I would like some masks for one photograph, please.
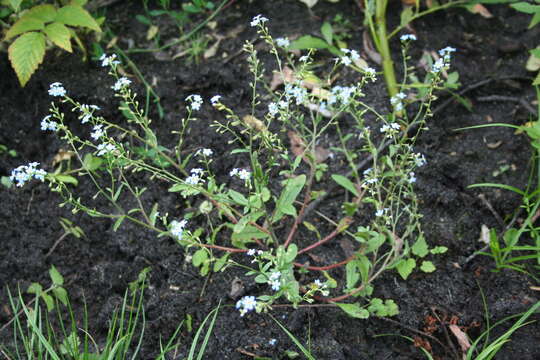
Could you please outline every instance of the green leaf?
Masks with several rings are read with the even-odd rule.
[[[43,30],[44,28],[44,24],[42,21],[34,19],[35,18],[27,17],[23,16],[8,30],[3,40],[8,40],[16,36],[30,31]]]
[[[41,284],[37,283],[31,283],[27,290],[27,293],[32,294],[40,295],[42,293],[43,289]]]
[[[54,308],[54,300],[51,296],[46,293],[42,293],[41,296],[41,297],[45,303],[49,312],[53,310]]]
[[[56,266],[52,265],[49,271],[49,274],[52,281],[55,285],[61,286],[64,284],[64,280],[62,275],[60,273],[55,267]]]
[[[213,271],[216,272],[220,271],[225,265],[227,262],[228,258],[230,254],[228,253],[226,253],[218,259],[217,260],[214,264]]]
[[[354,318],[362,319],[366,319],[369,318],[370,314],[368,310],[363,308],[357,303],[348,304],[346,303],[335,303],[335,305],[336,305],[348,315]]]
[[[535,5],[525,2],[521,2],[513,4],[509,6],[520,12],[531,14],[534,14],[540,12],[540,5]]]
[[[82,7],[73,5],[68,5],[59,9],[55,20],[56,21],[67,25],[79,27],[86,27],[101,33],[101,29],[93,17],[85,10]]]
[[[75,186],[79,185],[78,184],[78,180],[74,177],[70,175],[56,174],[57,175],[53,175],[56,180],[63,183],[68,184],[72,184]]]
[[[113,231],[116,232],[121,225],[125,219],[127,217],[123,216],[120,216],[115,222],[113,225]]]
[[[9,4],[15,13],[19,11],[19,8],[23,0],[9,0]]]
[[[228,192],[228,194],[232,199],[234,202],[243,206],[247,206],[249,202],[248,201],[243,194],[240,193],[234,190],[230,189]]]
[[[426,256],[428,253],[428,246],[425,240],[424,236],[420,235],[415,243],[412,247],[412,252],[413,254],[422,258]]]
[[[429,273],[433,272],[437,269],[431,261],[423,261],[421,266],[420,269],[421,270],[424,272]]]
[[[540,11],[539,11],[534,14],[528,27],[530,29],[539,23],[540,23]]]
[[[350,289],[354,288],[360,278],[360,274],[357,267],[355,262],[353,261],[352,261],[346,264],[346,289]]]
[[[65,306],[69,305],[68,304],[68,295],[66,290],[62,287],[57,287],[52,290],[54,294],[61,303]]]
[[[30,32],[20,36],[10,45],[8,51],[9,55],[9,59],[18,77],[20,83],[23,88],[34,72],[42,62],[45,54],[45,37],[42,33],[34,32]]]
[[[71,53],[72,49],[70,40],[71,38],[71,34],[68,28],[64,25],[60,23],[54,22],[55,23],[48,24],[43,31],[47,36],[47,38],[53,42],[57,46]]]
[[[359,196],[359,195],[358,191],[354,185],[349,179],[344,176],[336,174],[334,174],[331,176],[333,180],[344,188],[349,191],[357,197]]]
[[[101,165],[103,163],[103,159],[99,157],[93,156],[92,154],[88,153],[84,157],[83,161],[83,165],[86,170],[91,171],[97,170]]]
[[[413,13],[413,8],[412,6],[408,6],[404,8],[405,9],[401,12],[400,19],[400,26],[402,27],[407,25],[411,20],[414,14]]]
[[[23,17],[27,16],[43,22],[45,23],[54,21],[57,14],[57,9],[52,5],[48,4],[45,4],[32,7]]]
[[[193,254],[192,261],[193,266],[198,267],[205,262],[208,258],[208,254],[206,250],[202,248],[198,250]]]
[[[532,85],[537,86],[535,85],[540,85],[540,72],[539,72],[536,77],[532,84]]]
[[[276,205],[277,209],[276,215],[272,221],[277,221],[281,216],[280,212],[292,216],[296,216],[296,210],[293,205],[294,202],[305,184],[306,180],[306,176],[303,174],[296,177],[288,179],[284,188],[278,200]]]
[[[414,259],[410,258],[409,259],[400,261],[396,266],[398,272],[403,279],[406,280],[416,266],[416,262]]]
[[[332,44],[333,42],[333,30],[332,25],[328,22],[324,22],[322,26],[321,27],[321,32],[325,41],[329,44]]]
[[[430,250],[431,254],[442,254],[447,252],[448,248],[444,246],[439,246],[435,247]]]
[[[295,245],[294,243],[289,245],[286,252],[284,256],[284,262],[287,263],[292,263],[295,259],[297,255],[298,250],[296,244]]]
[[[287,48],[290,50],[296,50],[317,49],[327,49],[330,45],[320,38],[314,37],[309,35],[305,35],[291,42],[290,46]]]

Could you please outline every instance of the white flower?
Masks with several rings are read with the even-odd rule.
[[[344,56],[340,58],[342,64],[343,64],[347,66],[351,64],[352,63],[351,59],[348,56]]]
[[[285,95],[287,99],[288,100],[292,98],[296,99],[296,104],[299,105],[303,103],[307,97],[308,95],[307,90],[304,88],[299,86],[295,86],[289,83],[285,85]]]
[[[254,249],[250,249],[247,251],[247,255],[250,256],[255,256],[256,250]]]
[[[117,59],[117,55],[115,54],[111,54],[110,56],[106,56],[108,55],[104,53],[99,59],[102,63],[101,66],[104,67],[121,64],[120,63]]]
[[[368,75],[372,76],[376,75],[376,70],[374,68],[370,67],[367,67],[363,69],[367,76]]]
[[[390,209],[386,208],[382,208],[384,209],[379,209],[375,212],[375,216],[378,217],[382,216]]]
[[[413,41],[417,40],[416,36],[413,34],[405,34],[400,37],[400,40],[403,42],[410,40]]]
[[[289,46],[290,44],[290,40],[289,42],[288,38],[276,38],[275,40],[277,45],[285,48]]]
[[[410,172],[409,175],[409,179],[407,181],[411,184],[416,182],[417,178],[416,179],[415,174],[414,172]]]
[[[309,56],[305,55],[303,57],[302,55],[299,59],[300,62],[307,62],[309,60]]]
[[[269,115],[273,117],[278,113],[279,109],[278,104],[277,104],[273,102],[269,104],[268,105],[268,109]]]
[[[271,280],[273,281],[269,281],[269,285],[271,286],[272,290],[277,291],[279,291],[281,286],[281,284],[280,280]]]
[[[55,82],[51,84],[50,83],[50,87],[48,91],[49,95],[57,97],[55,96],[63,97],[66,93],[66,91],[60,82]]]
[[[197,94],[191,94],[193,95],[189,95],[185,100],[190,102],[190,106],[191,110],[198,111],[203,103],[203,100],[201,96]]]
[[[93,132],[91,133],[91,137],[95,140],[97,140],[104,135],[103,125],[99,124],[100,125],[95,125],[93,128]]]
[[[268,278],[271,280],[277,280],[281,277],[281,273],[278,271],[271,273],[270,277]]]
[[[32,162],[27,165],[22,165],[12,170],[10,177],[11,182],[15,182],[17,187],[21,187],[28,181],[33,177],[38,180],[43,181],[47,173],[43,170],[36,167],[40,164],[36,162]]]
[[[91,118],[93,114],[93,111],[101,109],[98,106],[94,105],[89,105],[83,104],[80,106],[80,110],[83,114],[81,118],[80,116],[81,122],[82,124],[87,123]]]
[[[314,281],[314,285],[318,287],[319,288],[326,288],[327,286],[325,282],[324,284],[321,280],[317,279]]]
[[[115,150],[117,148],[112,144],[106,143],[102,143],[97,146],[97,150],[98,150],[97,156],[101,156],[105,154],[109,153]]]
[[[117,80],[117,81],[111,88],[116,91],[118,91],[131,84],[131,81],[125,77],[122,77]]]
[[[419,153],[415,153],[414,155],[413,153],[413,159],[417,167],[421,167],[425,165],[427,162],[427,161],[424,155]]]
[[[219,103],[222,96],[220,95],[217,95],[213,96],[210,100],[211,104],[214,106],[218,104]]]
[[[278,341],[274,338],[273,338],[269,340],[268,344],[271,346],[275,346],[277,342]]]
[[[250,172],[245,169],[233,168],[235,169],[231,170],[229,174],[231,177],[236,176],[237,176],[241,179],[246,181],[249,180],[250,176],[251,176],[251,172]]]
[[[187,220],[183,220],[179,221],[173,220],[170,225],[170,230],[171,234],[177,238],[179,240],[181,240],[183,235],[184,229],[187,224]]]
[[[245,296],[239,300],[236,305],[236,307],[240,312],[240,316],[243,317],[247,312],[255,310],[257,305],[257,302],[254,296]]]
[[[356,61],[360,59],[360,57],[359,53],[355,50],[351,50],[350,52],[350,56],[352,60],[352,61]]]
[[[212,150],[207,148],[202,148],[204,149],[199,149],[196,154],[202,154],[204,156],[209,157],[213,155],[213,151]]]
[[[255,16],[250,23],[251,27],[255,27],[261,24],[263,24],[268,21],[268,19],[260,14],[256,16]]]
[[[456,51],[456,49],[452,47],[448,46],[444,48],[439,50],[439,55],[444,56],[448,55]]]
[[[435,73],[436,74],[443,70],[447,65],[442,58],[438,58],[434,64],[433,64],[431,72]]]
[[[51,120],[50,121],[51,115],[47,115],[49,116],[44,117],[41,122],[40,124],[41,126],[41,130],[44,131],[50,130],[51,131],[57,131],[58,129],[58,125],[55,121]]]

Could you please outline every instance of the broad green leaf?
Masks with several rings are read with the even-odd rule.
[[[284,259],[285,263],[292,263],[295,259],[297,255],[298,249],[295,243],[289,245],[285,254]]]
[[[330,45],[320,38],[314,37],[309,35],[305,35],[292,42],[288,48],[290,50],[295,50],[318,49],[327,49]]]
[[[3,40],[8,40],[18,35],[32,31],[44,30],[44,22],[31,18],[23,16],[8,30]]]
[[[359,194],[356,188],[352,182],[347,178],[346,177],[341,175],[334,174],[331,176],[333,180],[344,188],[352,193],[358,198]]]
[[[56,17],[55,21],[68,25],[73,26],[86,27],[101,33],[101,29],[93,17],[85,10],[82,7],[73,5],[68,5],[59,9]]]
[[[64,25],[60,23],[56,22],[49,24],[45,27],[43,31],[47,36],[47,38],[59,47],[69,52],[72,52],[71,41],[70,43],[71,34],[68,28]]]
[[[91,171],[97,170],[101,165],[103,163],[103,159],[99,157],[93,156],[92,154],[88,153],[84,157],[83,161],[83,165],[86,170]]]
[[[51,296],[46,293],[42,293],[41,296],[41,297],[45,303],[49,312],[53,310],[54,308],[54,300]]]
[[[405,9],[401,12],[400,19],[400,26],[406,26],[411,20],[414,14],[413,13],[413,8],[412,6],[408,6],[404,8]]]
[[[424,237],[425,236],[420,235],[413,246],[412,247],[412,252],[413,254],[422,258],[426,256],[428,253],[428,246]]]
[[[277,221],[281,216],[280,212],[289,215],[296,216],[296,211],[293,204],[306,182],[306,176],[303,174],[296,177],[288,179],[286,184],[278,200],[276,205],[277,211],[276,215],[273,221]]]
[[[53,284],[58,285],[60,286],[64,284],[64,280],[62,275],[60,273],[55,267],[56,266],[52,265],[49,271],[49,274]]]
[[[354,288],[360,278],[360,273],[359,273],[355,262],[353,261],[346,264],[346,289],[350,289]]]
[[[540,23],[540,10],[534,14],[528,27],[530,29],[539,23]]]
[[[365,319],[369,318],[370,315],[368,310],[361,307],[360,306],[359,304],[355,303],[350,304],[344,303],[335,303],[335,304],[350,316],[354,318]]]
[[[42,33],[34,32],[30,32],[20,36],[8,47],[9,59],[18,77],[20,83],[23,88],[34,72],[42,62],[45,54],[45,37]]]
[[[414,259],[410,258],[406,260],[403,260],[396,265],[397,270],[401,277],[405,280],[406,280],[416,266],[416,262]]]
[[[248,205],[248,201],[243,194],[240,193],[234,190],[230,189],[228,193],[234,202],[243,206],[247,206]]]
[[[422,272],[430,273],[435,271],[437,269],[431,261],[423,261],[420,267],[420,270],[424,271]]]
[[[32,294],[40,295],[42,293],[43,289],[40,283],[33,283],[28,287],[27,292],[27,293]]]
[[[440,254],[447,253],[445,252],[449,249],[447,247],[443,246],[439,246],[435,247],[430,250],[431,254]]]
[[[61,303],[65,306],[69,305],[68,304],[68,295],[66,290],[62,287],[57,287],[52,290],[54,294]]]
[[[202,248],[198,250],[193,254],[192,261],[193,266],[198,267],[204,262],[208,259],[208,254],[206,250]]]
[[[332,44],[333,42],[333,30],[332,25],[328,22],[324,22],[322,26],[321,27],[321,32],[325,41],[329,44]]]
[[[27,16],[43,22],[45,23],[54,21],[56,16],[57,12],[56,8],[52,5],[48,4],[45,4],[32,7],[23,17]]]
[[[264,239],[270,236],[266,233],[251,225],[247,225],[240,231],[242,232],[237,233],[233,232],[231,239],[234,243],[238,242],[243,243],[249,241],[253,239]]]

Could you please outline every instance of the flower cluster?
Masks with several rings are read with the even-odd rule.
[[[401,92],[395,95],[396,96],[391,97],[390,102],[393,106],[395,111],[400,111],[403,109],[403,105],[402,100],[404,100],[406,98],[406,94],[405,94]]]
[[[307,90],[299,85],[294,85],[288,82],[285,86],[285,96],[288,102],[292,99],[295,99],[297,105],[303,104],[307,98],[308,95]]]
[[[414,162],[417,167],[421,167],[425,165],[427,162],[427,161],[424,155],[419,153],[413,153],[413,160]]]
[[[103,62],[102,63],[101,65],[102,67],[113,66],[120,64],[120,61],[117,60],[117,56],[116,54],[112,54],[108,56],[107,54],[102,54],[102,56],[98,59]]]
[[[80,110],[82,114],[80,117],[82,125],[83,124],[87,123],[91,118],[95,110],[100,110],[100,107],[96,105],[89,105],[83,104],[80,106]]]
[[[278,271],[271,273],[270,277],[269,278],[268,283],[274,291],[279,291],[281,287],[281,280],[280,282],[281,273]]]
[[[58,125],[55,121],[50,119],[52,115],[48,115],[42,119],[41,124],[41,130],[44,131],[48,131],[46,130],[53,131],[57,131],[58,129]]]
[[[377,178],[374,173],[372,168],[369,168],[365,170],[364,169],[363,174],[365,178],[365,185],[370,184],[377,182]]]
[[[198,111],[203,103],[203,100],[201,96],[197,94],[191,94],[193,95],[189,95],[185,100],[190,102],[190,106],[191,110]]]
[[[203,169],[199,168],[192,168],[190,172],[190,176],[185,179],[185,183],[191,185],[199,185],[200,182],[204,182],[204,181],[201,177],[203,173]]]
[[[16,186],[21,187],[28,181],[33,177],[34,178],[43,181],[45,176],[47,173],[43,170],[36,167],[40,164],[36,162],[32,162],[27,165],[22,165],[12,170],[10,178],[11,182],[16,182]]]
[[[288,38],[276,38],[275,40],[277,45],[284,48],[288,47],[290,44],[290,42]]]
[[[213,107],[214,106],[215,106],[220,103],[220,100],[222,96],[220,95],[217,95],[213,96],[210,100],[210,101]],[[201,100],[201,105],[202,103],[202,98]]]
[[[405,34],[401,36],[400,39],[402,42],[411,41],[416,41],[417,39],[417,37],[413,34]]]
[[[233,168],[235,169],[231,170],[229,174],[231,177],[236,176],[242,180],[246,181],[250,179],[251,174],[252,173],[245,169]]]
[[[179,221],[173,220],[170,225],[170,230],[171,234],[179,240],[181,240],[182,239],[184,230],[187,224],[187,220],[183,220]]]
[[[202,148],[202,149],[197,150],[196,155],[202,155],[208,157],[212,156],[213,155],[213,151],[210,149],[206,148]]]
[[[386,134],[386,137],[390,138],[398,132],[401,128],[399,124],[394,122],[392,123],[383,125],[380,129],[380,132]]]
[[[97,140],[102,137],[105,133],[103,129],[103,125],[101,124],[97,125],[96,124],[93,128],[93,132],[91,133],[91,137],[95,140]]]
[[[111,88],[116,91],[119,91],[131,84],[131,80],[130,80],[125,77],[120,77],[116,82]]]
[[[236,305],[236,310],[237,308],[240,312],[240,316],[242,317],[247,313],[256,309],[257,303],[257,302],[254,296],[245,296],[239,300]]]
[[[97,151],[97,156],[101,156],[112,152],[117,149],[116,148],[113,144],[107,143],[102,143],[97,146],[98,153]]]
[[[456,51],[456,49],[452,47],[447,47],[440,50],[439,49],[439,54],[442,58],[437,59],[435,63],[434,63],[431,71],[436,74],[444,70],[448,69],[450,65],[451,55],[452,53]]]
[[[356,92],[356,87],[352,86],[347,87],[341,86],[334,86],[331,90],[332,95],[330,97],[328,101],[329,104],[332,105],[336,103],[338,101],[342,103],[344,105],[348,105]]]
[[[339,58],[342,64],[346,65],[347,66],[352,65],[350,64],[357,61],[361,58],[360,57],[359,53],[355,50],[345,49],[347,48],[343,48],[342,47],[341,52],[347,54]]]
[[[50,83],[50,87],[48,91],[49,95],[57,97],[63,97],[66,93],[66,91],[63,86],[60,82],[55,82],[51,84]]]
[[[263,24],[268,21],[268,18],[265,17],[260,14],[254,17],[250,23],[251,27],[255,27],[259,25]]]

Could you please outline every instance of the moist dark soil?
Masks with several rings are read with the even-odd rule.
[[[478,241],[482,224],[501,232],[505,226],[496,216],[508,222],[521,202],[513,192],[485,188],[469,189],[470,183],[495,182],[525,188],[530,168],[531,150],[527,138],[507,128],[496,127],[458,132],[454,129],[481,124],[502,122],[519,125],[531,120],[530,113],[518,101],[485,101],[486,96],[497,95],[511,97],[531,104],[534,99],[530,73],[523,69],[530,49],[538,45],[540,27],[528,30],[529,17],[504,6],[492,6],[490,19],[459,9],[436,13],[415,21],[411,29],[419,39],[411,45],[411,59],[419,59],[423,52],[450,46],[457,48],[452,67],[459,72],[463,97],[473,105],[470,111],[444,92],[434,107],[441,106],[416,144],[416,150],[427,156],[427,165],[417,171],[417,188],[426,237],[431,245],[447,246],[448,252],[433,259],[438,269],[430,274],[415,272],[406,282],[392,272],[375,282],[375,296],[395,299],[401,311],[398,316],[388,319],[359,320],[348,317],[338,309],[326,307],[299,308],[277,307],[271,313],[309,349],[317,359],[406,359],[425,358],[418,346],[429,349],[436,359],[453,359],[460,347],[447,325],[456,324],[473,339],[485,331],[487,323],[481,292],[485,293],[489,324],[524,311],[540,299],[532,277],[510,270],[494,272],[494,262],[484,255],[466,259],[484,245]],[[114,233],[111,222],[59,207],[60,198],[44,184],[35,182],[21,189],[0,187],[0,327],[14,317],[8,305],[7,289],[25,288],[34,281],[49,285],[48,270],[53,264],[64,275],[75,312],[81,315],[87,302],[91,332],[99,344],[103,342],[112,312],[118,307],[127,287],[146,266],[151,268],[144,298],[147,331],[141,349],[141,359],[152,359],[157,353],[160,336],[168,339],[182,320],[191,315],[194,330],[217,304],[234,305],[236,301],[228,296],[233,281],[237,277],[243,282],[246,294],[258,295],[262,290],[238,268],[204,278],[185,259],[185,251],[175,242],[127,223]],[[370,65],[379,68],[363,52],[362,12],[352,0],[332,4],[321,1],[310,12],[299,1],[258,1],[231,2],[215,19],[216,29],[204,28],[203,33],[224,35],[237,28],[236,35],[223,39],[215,56],[191,63],[184,57],[169,59],[172,52],[130,54],[131,59],[158,95],[165,115],[160,117],[155,103],[151,102],[151,119],[164,144],[171,144],[171,133],[185,113],[185,97],[192,93],[200,94],[206,99],[220,93],[227,105],[241,114],[250,112],[250,75],[242,45],[257,38],[249,22],[254,15],[263,14],[270,19],[269,28],[274,36],[318,35],[321,23],[340,13],[354,25],[348,47],[361,50]],[[16,159],[0,153],[0,176],[9,176],[11,168],[37,160],[45,170],[53,171],[53,158],[66,145],[49,133],[41,132],[39,122],[48,112],[51,100],[46,91],[52,82],[61,81],[71,96],[83,103],[99,105],[105,118],[121,117],[110,90],[113,81],[95,61],[82,62],[79,56],[50,50],[42,66],[24,89],[20,88],[4,52],[0,54],[0,143],[18,152]],[[241,317],[233,305],[221,308],[206,352],[205,359],[248,359],[260,356],[285,359],[287,350],[298,351],[293,343],[267,314],[251,314]],[[206,105],[189,131],[188,148],[214,148],[216,172],[226,177],[229,168],[246,165],[227,154],[227,140],[207,126],[222,115]],[[137,1],[102,9],[120,48],[152,46],[145,38],[148,27],[134,19],[145,11]],[[517,331],[497,355],[497,359],[540,359],[540,323],[535,322]],[[179,218],[187,205],[175,194],[167,193],[167,187],[140,176],[135,181],[149,188],[143,200],[149,204],[159,201],[161,210]],[[84,229],[85,237],[68,236],[46,257],[63,231],[58,221],[63,216]],[[384,86],[381,81],[370,86],[367,101],[383,111],[387,105]],[[338,216],[344,193],[336,193],[318,207],[323,213]],[[335,241],[325,245],[317,255],[325,260],[343,259],[344,251]],[[164,17],[154,19],[161,29],[162,43],[178,36],[173,24]],[[194,333],[182,328],[178,359],[185,358]],[[83,199],[94,195],[91,184],[82,181],[76,191]],[[401,4],[390,7],[390,25],[398,23]],[[134,86],[144,104],[145,89],[141,81],[133,75]],[[0,343],[9,344],[12,338],[9,326],[0,332]],[[354,74],[342,72],[340,82],[354,82]],[[510,321],[493,332],[491,340],[510,327]],[[331,62],[331,54],[321,52],[317,60]],[[317,190],[332,188],[331,180],[317,185]],[[264,53],[264,44],[255,41],[255,47]],[[337,269],[332,275],[341,279],[344,273]],[[394,42],[394,54],[399,54],[399,43]],[[415,344],[403,339],[404,335],[415,339]],[[474,88],[483,79],[491,82]]]

